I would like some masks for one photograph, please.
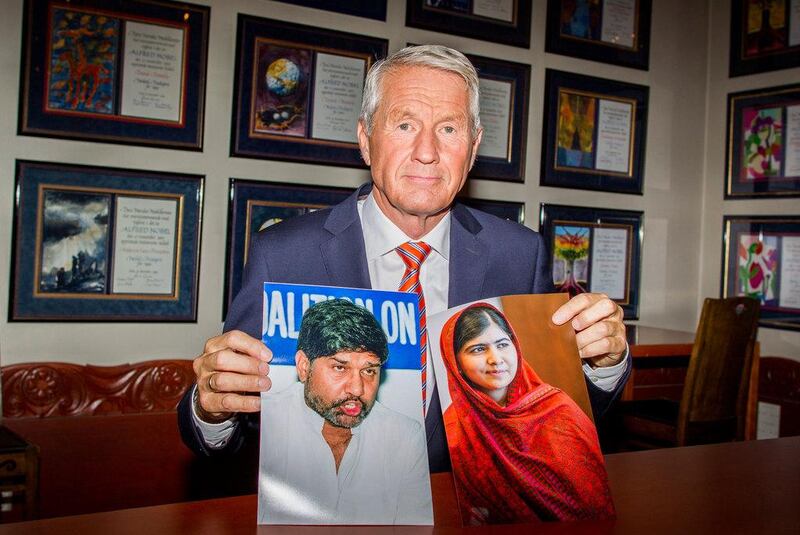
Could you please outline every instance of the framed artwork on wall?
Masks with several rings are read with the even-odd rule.
[[[496,216],[500,218],[516,222],[523,225],[525,221],[525,204],[520,202],[480,199],[469,197],[457,197],[458,201],[468,206]]]
[[[638,319],[639,311],[640,280],[643,233],[643,212],[636,211],[556,205],[541,203],[539,231],[544,238],[552,255],[552,272],[554,285],[558,291],[568,293],[572,296],[585,292],[604,293],[620,305],[623,310],[625,319]]]
[[[723,249],[721,285],[721,296],[726,297],[746,296],[760,301],[761,307],[759,324],[763,327],[792,330],[800,330],[800,216],[723,216]]]
[[[525,48],[530,48],[532,0],[406,0],[406,26],[457,35]]]
[[[800,66],[800,0],[732,0],[731,5],[730,55],[729,76],[733,77],[790,68]]]
[[[800,196],[800,84],[734,93],[728,95],[727,117],[726,176],[725,198],[792,197]]]
[[[386,21],[387,0],[338,0],[334,1],[330,0],[277,0],[279,1],[297,5],[330,11],[382,21]]]
[[[127,321],[196,322],[203,184],[203,176],[17,160],[12,271],[9,321]]]
[[[548,69],[545,78],[545,100],[541,173],[540,185],[613,192],[642,194],[649,89],[645,86]]]
[[[386,55],[388,44],[386,40],[239,14],[238,20],[236,67],[230,155],[358,167],[365,167],[358,148],[356,131],[366,73],[373,63]]]
[[[52,0],[27,0],[25,5],[20,104],[18,130],[20,134],[194,150],[202,150],[205,84],[208,40],[209,8],[181,2],[164,2],[153,0],[74,0],[68,3]]]
[[[547,22],[545,48],[546,52],[570,56],[645,70],[649,68],[650,35],[652,0],[548,0]]]
[[[344,188],[302,185],[230,178],[227,245],[226,252],[225,289],[223,303],[223,320],[232,301],[241,287],[244,267],[247,260],[249,246],[255,234],[281,221],[336,204],[342,201],[353,192],[354,188]]]

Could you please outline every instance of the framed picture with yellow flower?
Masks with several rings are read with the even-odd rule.
[[[627,193],[642,194],[645,146],[646,118],[649,89],[645,86],[548,69],[546,72],[542,159],[540,185]]]
[[[761,301],[760,324],[764,327],[793,330],[800,330],[800,216],[737,216],[723,217],[723,249],[721,287],[721,296],[726,297],[746,296]]]
[[[726,179],[725,198],[794,197],[800,196],[800,84],[733,93],[728,95],[726,161]]]
[[[571,296],[586,292],[604,293],[620,305],[624,312],[625,319],[638,319],[641,256],[643,233],[643,212],[637,211],[558,205],[542,203],[540,207],[540,223],[539,230],[546,242],[551,253],[553,283],[557,291],[567,293]]]

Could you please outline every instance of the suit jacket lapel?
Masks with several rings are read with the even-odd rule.
[[[371,288],[362,229],[357,209],[357,204],[359,196],[367,194],[371,189],[371,183],[361,187],[342,203],[333,207],[324,227],[331,235],[330,240],[321,242],[320,249],[323,263],[330,280],[330,285],[336,286],[360,288]]]
[[[478,237],[483,228],[465,206],[457,203],[453,206],[451,221],[449,271],[448,308],[480,299],[483,295],[482,291],[488,263],[489,246]]]

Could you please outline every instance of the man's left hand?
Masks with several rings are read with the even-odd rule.
[[[620,306],[604,294],[584,293],[575,296],[557,310],[552,317],[552,321],[557,325],[562,325],[570,321],[576,332],[576,339],[579,351],[580,357],[587,360],[592,367],[606,367],[618,364],[626,349],[626,329],[623,323],[623,312]]]

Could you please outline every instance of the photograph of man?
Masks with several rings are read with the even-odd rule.
[[[259,524],[394,524],[429,525],[433,523],[432,504],[424,429],[418,422],[377,402],[382,367],[389,357],[386,334],[371,312],[344,299],[334,299],[311,306],[303,316],[297,342],[296,369],[299,381],[281,392],[263,394],[261,427],[262,431],[259,485]]]

